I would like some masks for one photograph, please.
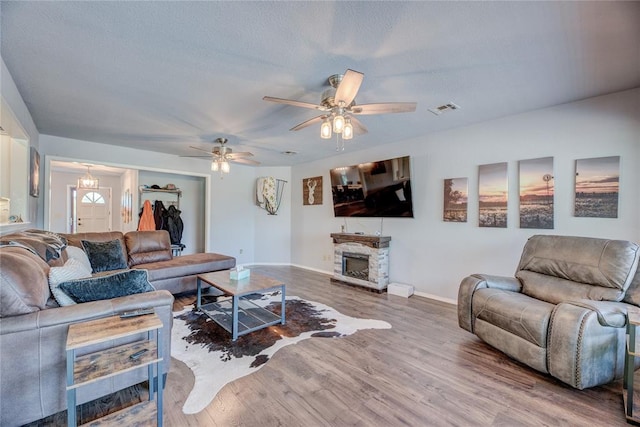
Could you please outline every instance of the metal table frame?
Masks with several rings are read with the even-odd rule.
[[[207,304],[203,306],[201,302],[202,294],[202,280],[199,275],[197,278],[197,297],[196,308],[200,311],[208,316],[218,324],[231,333],[232,337],[232,341],[236,341],[238,337],[269,326],[277,324],[285,325],[285,284],[258,290],[252,290],[231,295],[232,302],[231,307],[232,322],[229,328],[209,313],[207,309],[207,305],[213,305],[218,303]],[[281,314],[279,319],[275,319],[271,321],[264,321],[258,326],[246,328],[239,332],[238,312],[241,298],[254,294],[260,294],[279,290],[281,294]],[[277,316],[272,312],[263,308],[257,307],[274,316]],[[217,289],[214,283],[205,282]]]

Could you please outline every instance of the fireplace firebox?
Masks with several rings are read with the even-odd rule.
[[[342,257],[342,274],[345,276],[351,277],[362,280],[369,280],[369,255],[365,254],[357,253],[343,252]]]

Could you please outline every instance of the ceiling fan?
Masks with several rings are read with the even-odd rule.
[[[413,102],[391,102],[356,105],[355,99],[364,78],[364,74],[347,68],[344,75],[336,74],[329,77],[328,82],[331,87],[323,92],[320,104],[315,104],[294,100],[265,96],[262,100],[321,111],[322,114],[299,124],[289,130],[296,131],[322,121],[321,130],[321,138],[326,139],[331,138],[332,133],[340,134],[343,139],[351,139],[355,133],[360,134],[366,133],[368,129],[354,116],[359,115],[366,115],[411,112],[415,111],[417,103]]]
[[[212,171],[223,173],[228,173],[230,169],[229,164],[231,162],[252,165],[259,165],[261,162],[246,158],[254,155],[250,152],[235,152],[225,144],[228,142],[227,138],[217,138],[213,141],[219,145],[213,147],[211,151],[206,150],[195,146],[190,146],[190,148],[200,151],[208,153],[207,155],[180,156],[183,157],[212,157],[212,163],[211,167]]]

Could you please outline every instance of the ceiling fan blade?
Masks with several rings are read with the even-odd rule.
[[[211,150],[203,149],[198,147],[192,146],[190,146],[190,148],[205,152],[211,154],[212,154],[212,151]]]
[[[290,129],[292,131],[296,131],[304,128],[319,122],[323,120],[328,116],[324,115],[320,115],[322,116],[317,116],[299,124]]]
[[[253,156],[253,153],[249,152],[233,152],[227,155],[228,158],[234,159],[244,157],[249,157]]]
[[[178,157],[193,158],[210,158],[214,155],[212,154],[210,154],[205,156],[203,155],[182,155]]]
[[[349,118],[354,129],[354,134],[364,134],[368,132],[367,128],[363,125],[361,121],[360,121],[356,118],[352,116]]]
[[[277,103],[289,105],[299,107],[324,111],[326,111],[326,107],[320,105],[299,101],[286,99],[267,96],[263,96],[263,100]]]
[[[337,105],[341,105],[347,106],[351,104],[358,92],[363,80],[365,74],[349,69],[345,73],[336,91],[334,98]]]
[[[351,113],[355,114],[364,115],[378,114],[397,113],[412,112],[416,110],[417,103],[413,102],[391,102],[387,103],[382,103],[366,104],[356,105],[350,108]]]
[[[261,163],[260,162],[250,159],[242,158],[239,158],[235,159],[229,159],[229,161],[236,163],[251,165],[258,165]]]

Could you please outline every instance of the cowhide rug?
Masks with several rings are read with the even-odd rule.
[[[172,331],[172,356],[186,364],[194,373],[195,383],[183,407],[183,413],[192,414],[202,411],[226,384],[258,370],[281,348],[311,337],[328,338],[336,338],[352,334],[361,329],[388,329],[392,326],[385,321],[349,317],[324,304],[305,300],[295,296],[287,296],[285,306],[286,324],[273,326],[244,335],[233,342],[229,333],[206,316],[196,311],[193,306],[187,306],[182,311],[174,313],[174,321]],[[281,296],[278,292],[257,297],[253,302],[278,314],[281,310]]]

